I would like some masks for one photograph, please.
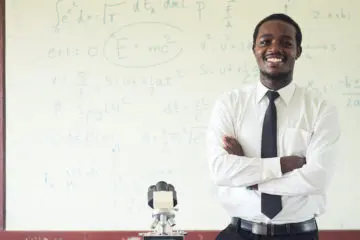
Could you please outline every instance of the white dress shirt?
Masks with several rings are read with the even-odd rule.
[[[269,90],[259,82],[243,88],[230,91],[222,95],[216,102],[210,118],[207,140],[208,154],[210,172],[217,189],[217,193],[222,205],[231,217],[238,217],[252,221],[278,224],[304,221],[322,214],[325,209],[326,198],[325,193],[334,170],[334,164],[337,159],[336,150],[341,131],[340,130],[337,109],[321,98],[293,83],[278,91],[280,95],[276,100],[278,133],[277,137],[278,157],[261,159],[261,137],[263,120],[269,101],[265,94]],[[282,195],[283,210],[271,220],[261,213],[261,192],[272,194]],[[280,164],[280,157],[289,155],[305,156],[307,163],[301,168],[282,175]],[[224,148],[223,136],[231,136],[236,138],[243,148],[245,157],[228,154]],[[249,190],[245,187],[258,184],[258,190]]]

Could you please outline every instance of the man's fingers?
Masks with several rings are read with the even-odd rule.
[[[235,154],[236,150],[237,149],[239,144],[237,140],[235,138],[226,136],[224,138],[224,149],[230,154]]]
[[[223,142],[226,143],[230,142],[230,138],[226,136],[223,137]]]
[[[225,145],[224,148],[229,154],[233,154],[234,152],[234,148],[233,150],[232,146],[229,146]]]
[[[229,142],[224,142],[224,146],[228,148],[234,148],[235,146],[236,145],[232,142],[227,141]]]
[[[228,143],[233,145],[238,143],[236,139],[234,138],[225,136],[224,139],[224,143]]]
[[[227,150],[232,150],[232,146],[228,145],[226,145],[223,147]]]
[[[242,148],[240,144],[235,137],[224,136],[223,139],[224,148],[227,152],[227,153],[236,155],[241,156],[245,155],[244,154]]]
[[[224,140],[233,140],[235,138],[228,136],[224,136]]]
[[[231,144],[231,139],[230,138],[225,136],[223,140],[225,146],[230,146]]]

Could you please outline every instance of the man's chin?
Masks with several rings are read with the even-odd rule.
[[[260,71],[261,75],[267,79],[269,80],[276,81],[288,81],[290,79],[291,73],[292,72],[272,72]]]

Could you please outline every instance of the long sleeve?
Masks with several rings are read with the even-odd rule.
[[[326,189],[333,174],[335,162],[337,159],[337,148],[341,133],[338,117],[338,113],[334,107],[325,106],[320,112],[314,127],[314,130],[306,152],[306,164],[301,168],[285,174],[280,178],[264,182],[258,185],[258,190],[261,192],[272,194],[293,196],[298,195],[305,195],[323,193]]]
[[[223,141],[223,136],[228,136],[235,137],[234,124],[238,124],[234,121],[235,109],[241,109],[241,106],[236,106],[237,102],[231,100],[231,95],[225,95],[216,102],[210,117],[207,135],[207,142],[208,160],[211,176],[216,185],[220,186],[237,187],[244,187],[259,183],[264,181],[281,177],[280,158],[270,158],[264,159],[252,157],[239,156],[228,154],[224,148]]]

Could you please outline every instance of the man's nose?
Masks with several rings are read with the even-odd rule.
[[[270,45],[269,46],[269,50],[274,51],[282,51],[282,46],[281,46],[279,41],[274,41],[276,40],[272,41]]]

